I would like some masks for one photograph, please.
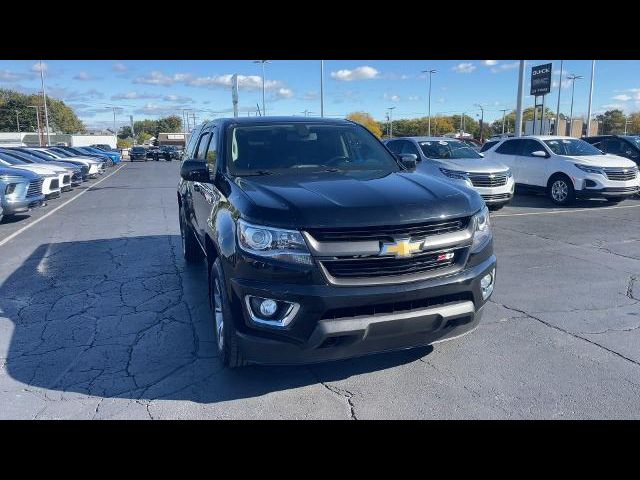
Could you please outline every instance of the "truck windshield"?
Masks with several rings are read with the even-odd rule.
[[[479,159],[484,158],[473,149],[459,141],[439,141],[430,141],[420,142],[420,146],[424,154],[427,158],[438,159]]]
[[[230,159],[228,169],[232,175],[252,175],[268,173],[287,173],[307,171],[321,172],[336,171],[370,170],[392,172],[401,170],[398,163],[374,136],[359,125],[341,125],[293,122],[264,125],[231,126],[229,135],[231,154],[226,157]]]
[[[550,148],[552,152],[558,155],[576,156],[597,155],[602,155],[603,153],[598,149],[587,142],[579,139],[554,139],[552,140],[545,140],[544,143]]]

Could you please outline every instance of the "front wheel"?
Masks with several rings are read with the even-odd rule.
[[[575,192],[571,180],[564,175],[556,175],[549,181],[548,194],[551,201],[557,205],[566,206],[572,204],[575,200]]]
[[[247,365],[240,349],[227,293],[226,284],[220,260],[221,259],[217,258],[211,268],[210,281],[210,299],[216,342],[218,357],[224,366],[231,368],[241,367]]]

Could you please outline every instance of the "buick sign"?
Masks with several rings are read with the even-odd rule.
[[[532,67],[531,80],[531,86],[530,95],[537,96],[545,95],[550,93],[551,87],[552,65],[551,63]]]

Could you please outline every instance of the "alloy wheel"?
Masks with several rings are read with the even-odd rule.
[[[568,195],[568,186],[565,180],[556,180],[551,187],[551,195],[554,201],[561,203],[567,199]]]

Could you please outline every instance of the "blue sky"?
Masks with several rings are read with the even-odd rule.
[[[109,127],[113,125],[113,106],[118,107],[117,124],[128,123],[129,114],[136,120],[174,114],[181,116],[184,108],[196,113],[196,121],[230,115],[231,106],[230,77],[236,72],[241,78],[239,101],[241,116],[254,111],[261,100],[261,67],[250,60],[231,61],[115,60],[83,61],[43,60],[47,93],[68,103],[88,127]],[[383,121],[387,107],[394,107],[393,118],[427,116],[427,80],[421,70],[436,69],[432,85],[432,114],[479,114],[478,102],[485,108],[485,120],[491,121],[501,117],[501,109],[515,109],[517,89],[518,60],[425,60],[421,61],[325,60],[325,115],[340,117],[354,111],[366,111]],[[275,60],[266,65],[267,97],[267,115],[302,115],[306,109],[310,115],[320,115],[320,61]],[[640,110],[640,61],[596,61],[596,70],[593,107],[595,114],[610,108],[620,108],[628,112]],[[0,60],[0,87],[29,92],[40,90],[39,61]],[[591,61],[567,60],[564,64],[564,77],[570,73],[584,76],[575,85],[574,115],[586,115]],[[555,111],[559,79],[560,60],[532,60],[527,62],[527,77],[531,66],[551,62],[554,69],[554,87],[546,102]],[[568,113],[571,93],[570,82],[562,79],[561,111]],[[531,106],[534,98],[525,96],[525,106]]]

